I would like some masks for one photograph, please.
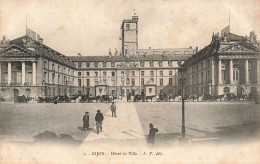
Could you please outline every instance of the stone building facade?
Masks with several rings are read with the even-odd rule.
[[[224,34],[226,35],[220,37],[213,34],[211,43],[188,59],[184,64],[183,67],[185,71],[185,93],[188,95],[196,95],[200,96],[208,94],[215,95],[224,95],[228,93],[233,93],[236,95],[248,95],[253,92],[259,91],[260,87],[260,83],[259,60],[260,58],[259,43],[256,39],[256,35],[251,31],[250,37],[246,37],[240,36],[230,33]]]
[[[95,96],[102,95],[113,95],[117,97],[125,97],[129,94],[134,95],[138,94],[148,96],[163,94],[170,96],[178,95],[180,91],[178,88],[178,69],[182,63],[190,57],[193,53],[193,48],[175,49],[138,49],[138,17],[134,16],[129,20],[124,20],[121,27],[122,33],[122,45],[121,54],[112,56],[110,51],[109,55],[99,56],[66,56],[43,44],[43,40],[36,41],[28,36],[24,36],[10,41],[4,37],[0,44],[0,96],[7,100],[11,100],[23,95],[34,98],[41,97],[51,97],[59,95],[78,95],[82,94]]]

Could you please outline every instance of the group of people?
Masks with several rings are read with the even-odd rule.
[[[97,110],[97,112],[95,116],[96,125],[97,133],[98,135],[100,131],[101,133],[102,131],[102,125],[104,118],[104,117],[100,110]],[[85,131],[86,129],[89,130],[89,112],[85,112],[85,115],[83,117],[83,127]],[[113,101],[112,104],[110,107],[112,113],[112,117],[115,117],[113,116],[117,117],[116,114],[116,106]]]
[[[104,119],[104,117],[100,110],[97,110],[97,112],[95,116],[96,125],[97,133],[98,135],[100,131],[101,133],[102,131],[102,123]],[[149,124],[150,131],[149,129],[148,142],[149,143],[152,145],[154,144],[155,134],[155,133],[159,131],[158,130],[157,128],[154,128],[152,123]],[[85,129],[89,130],[89,112],[85,112],[85,115],[83,117],[83,127],[85,131]],[[117,110],[116,106],[114,102],[112,102],[112,106],[111,104],[110,109],[112,113],[112,117],[117,117],[116,114],[116,110]]]

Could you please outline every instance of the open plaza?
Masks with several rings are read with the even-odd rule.
[[[71,142],[79,144],[90,141],[109,140],[113,140],[117,142],[135,140],[142,140],[146,144],[146,139],[149,132],[149,123],[151,123],[160,130],[156,135],[155,142],[155,146],[160,146],[165,144],[178,143],[181,132],[181,123],[182,115],[180,102],[138,102],[136,103],[116,102],[117,110],[117,117],[112,118],[110,107],[111,103],[60,103],[56,104],[50,103],[15,103],[5,102],[0,104],[1,108],[0,113],[0,137],[1,141],[18,141],[32,143],[52,140],[64,142]],[[230,141],[235,142],[239,140],[254,138],[256,139],[259,134],[259,128],[260,113],[259,109],[260,105],[256,104],[252,101],[242,101],[238,102],[224,102],[220,103],[212,102],[185,102],[185,115],[186,135],[192,142],[202,140],[212,139],[212,141],[223,142]],[[95,117],[97,110],[101,110],[104,116],[103,127],[103,132],[98,135],[96,132]],[[83,128],[82,118],[85,112],[89,112],[90,118],[90,130],[84,131]]]

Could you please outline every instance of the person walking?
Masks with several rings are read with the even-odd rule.
[[[153,125],[151,122],[149,125],[150,128],[148,138],[148,143],[149,143],[153,146],[154,145],[155,133],[158,132],[158,129],[153,127]]]
[[[99,131],[102,132],[102,121],[104,120],[104,116],[103,115],[100,111],[101,110],[97,110],[97,113],[95,117],[96,124],[97,134],[99,134]]]
[[[83,117],[83,127],[85,131],[85,129],[89,130],[89,112],[85,112],[85,115]]]
[[[113,101],[112,104],[110,107],[112,114],[112,118],[115,114],[115,117],[117,117],[116,114],[116,106]]]

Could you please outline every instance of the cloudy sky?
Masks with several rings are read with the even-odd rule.
[[[231,20],[231,32],[240,35],[249,35],[250,31],[255,30],[256,34],[260,35],[260,0],[224,0],[203,0],[199,1],[193,0],[185,0],[181,1],[173,0],[108,0],[104,1],[96,0],[0,0],[0,38],[4,35],[9,39],[13,39],[25,35],[26,17],[26,13],[28,20],[28,27],[41,35],[45,44],[58,51],[66,55],[71,56],[76,55],[80,53],[84,55],[107,55],[109,48],[113,49],[119,47],[120,26],[123,19],[130,19],[134,12],[134,9],[139,18],[139,48],[177,48],[194,47],[198,46],[200,49],[209,44],[213,32],[218,32],[228,24],[229,20],[229,9]]]

